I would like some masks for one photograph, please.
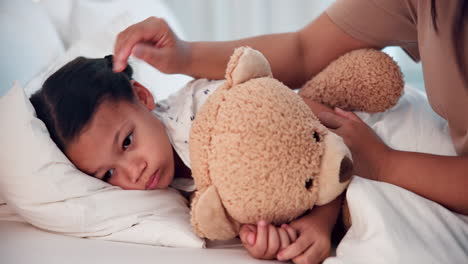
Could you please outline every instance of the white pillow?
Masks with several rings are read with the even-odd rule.
[[[65,47],[69,47],[69,42],[67,38],[69,34],[70,30],[71,22],[71,15],[73,3],[76,0],[42,0],[38,0],[38,4],[42,5],[46,11],[50,19],[54,25],[63,42]]]
[[[187,202],[176,190],[133,191],[123,190],[80,172],[55,145],[42,121],[36,118],[34,108],[17,82],[11,90],[0,99],[0,114],[2,126],[0,138],[2,149],[0,153],[0,195],[8,204],[12,208],[28,222],[40,228],[69,235],[147,244],[178,247],[188,247],[201,248],[205,243],[192,232]]]
[[[162,0],[135,0],[131,1],[125,0],[81,0],[77,1],[63,0],[43,0],[43,4],[47,9],[49,14],[53,19],[63,38],[65,45],[68,47],[77,41],[81,39],[87,38],[95,33],[105,26],[116,17],[125,12],[131,15],[132,20],[127,26],[143,20],[151,16],[164,17],[171,27],[180,37],[185,37],[177,18]]]
[[[58,34],[44,9],[39,5],[29,0],[14,0],[9,1],[0,1],[0,34],[2,37],[0,43],[0,56],[1,60],[0,69],[0,97],[11,87],[14,80],[19,80],[21,84],[25,84],[29,81],[39,72],[51,63],[56,58],[64,53],[64,47]]]
[[[92,57],[101,58],[108,54],[112,54],[116,37],[118,33],[134,22],[134,18],[129,12],[123,12],[103,27],[87,37],[75,43],[61,56],[55,61],[45,70],[40,73],[26,85],[25,90],[28,96],[40,88],[47,77],[62,66],[78,56]],[[134,72],[134,79],[138,81],[148,88],[153,94],[157,101],[165,99],[171,94],[175,92],[188,82],[193,79],[189,76],[178,74],[164,74],[141,60],[130,56],[130,64],[133,68]]]

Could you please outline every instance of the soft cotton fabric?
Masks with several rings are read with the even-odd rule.
[[[34,109],[20,85],[15,85],[6,95],[0,98],[0,117],[3,125],[0,137],[0,144],[4,150],[0,154],[0,195],[12,209],[28,222],[39,228],[73,236],[165,246],[199,248],[204,246],[204,242],[194,234],[189,222],[189,209],[186,200],[176,191],[172,189],[147,191],[136,191],[124,190],[87,175],[76,169],[73,165],[52,141],[43,122],[34,116]]]
[[[337,256],[327,259],[323,264],[384,264],[445,263],[465,263],[468,259],[468,217],[456,214],[438,204],[399,187],[385,183],[379,183],[362,178],[356,177],[349,186],[346,197],[348,202],[353,224],[339,245],[336,251]]]
[[[25,96],[22,88],[17,85],[10,90],[7,96],[0,98],[0,119],[2,126],[0,133],[0,143],[3,149],[0,155],[0,199],[9,204],[0,206],[0,218],[18,220],[18,216],[11,216],[11,208],[23,219],[39,228],[67,235],[117,241],[176,247],[204,247],[204,242],[193,233],[189,221],[190,212],[186,200],[175,189],[148,191],[126,191],[84,174],[77,170],[52,142],[45,127],[41,121],[34,117],[34,110],[27,97],[39,88],[45,79],[59,67],[78,56],[101,57],[112,53],[116,34],[134,21],[130,12],[123,11],[101,30],[98,29],[88,38],[73,44],[68,51],[36,76],[27,86]],[[140,60],[131,60],[135,73],[134,78],[149,88],[159,101],[186,84],[191,78],[187,76],[163,74]]]
[[[124,11],[112,20],[104,27],[100,30],[95,31],[86,38],[76,42],[62,55],[60,56],[47,67],[36,75],[24,88],[28,96],[40,88],[45,79],[65,64],[79,56],[91,58],[100,58],[113,53],[114,44],[117,34],[131,24],[135,20],[131,13]],[[165,99],[171,94],[175,92],[183,86],[193,78],[185,75],[175,74],[170,75],[162,73],[145,62],[130,56],[129,63],[134,70],[133,79],[139,82],[150,90],[153,94],[156,100],[161,100]]]
[[[468,217],[454,213],[434,202],[409,191],[391,184],[355,177],[348,188],[346,196],[353,224],[337,248],[335,257],[328,258],[324,264],[367,264],[383,263],[387,264],[400,263],[465,263],[468,258]],[[411,87],[406,87],[404,96],[395,107],[383,113],[375,114],[357,113],[383,139],[386,144],[396,149],[452,156],[456,154],[449,135],[447,122],[434,113],[427,102],[426,96],[420,91]]]
[[[37,73],[45,68],[59,56],[63,55],[65,51],[64,46],[56,29],[49,18],[44,8],[30,0],[7,0],[5,1],[0,1],[0,36],[2,36],[0,43],[0,56],[1,60],[0,67],[0,96],[6,93],[12,85],[14,80],[18,80],[23,85],[32,79]]]
[[[212,81],[205,79],[198,79],[191,82],[175,93],[171,95],[165,100],[158,102],[153,112],[156,116],[164,125],[170,141],[174,149],[185,165],[189,168],[191,168],[189,152],[189,138],[191,125],[197,113],[206,100],[224,81]],[[195,186],[192,178],[175,178],[171,184],[172,187],[187,192],[191,192],[195,191]]]
[[[443,1],[436,1],[437,20],[438,32],[436,32],[432,22],[430,0],[338,0],[326,11],[333,22],[350,35],[378,47],[391,46],[400,46],[416,61],[421,60],[428,99],[433,109],[442,117],[447,120],[450,128],[450,135],[459,155],[468,155],[468,119],[465,115],[468,111],[468,76],[467,69],[462,73],[456,62],[457,57],[452,36],[452,28],[458,11],[463,0]],[[465,48],[468,44],[468,34],[467,17],[465,13],[464,23],[464,31],[456,38]],[[468,64],[468,51],[466,47],[461,55],[461,60]]]

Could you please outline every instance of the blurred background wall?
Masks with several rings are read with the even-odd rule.
[[[260,34],[275,33],[290,31],[295,31],[303,27],[309,23],[326,9],[334,0],[261,0],[163,0],[170,6],[180,22],[184,31],[187,40],[197,41],[200,40],[228,40],[241,38]],[[421,65],[413,62],[400,48],[394,47],[390,47],[385,49],[399,64],[403,71],[406,83],[424,90],[424,85],[422,75]]]
[[[330,0],[0,0],[0,34],[2,38],[0,45],[0,95],[9,89],[13,80],[19,80],[21,85],[25,85],[35,76],[58,58],[66,54],[71,45],[80,40],[89,38],[96,32],[112,26],[113,18],[127,12],[137,22],[151,16],[165,16],[182,38],[193,41],[204,40],[230,40],[263,34],[296,31],[308,24],[324,11],[334,1]],[[403,71],[407,84],[423,89],[421,65],[413,62],[400,48],[391,47],[385,49],[399,64]]]

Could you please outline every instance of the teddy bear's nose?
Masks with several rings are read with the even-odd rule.
[[[345,156],[341,162],[339,176],[340,182],[345,182],[351,178],[353,171],[353,164],[351,160],[346,156]]]

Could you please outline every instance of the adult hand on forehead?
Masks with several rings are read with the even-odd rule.
[[[132,54],[136,57],[141,59],[164,73],[182,73],[187,66],[190,58],[188,44],[184,41],[180,40],[175,34],[164,19],[154,17],[150,17],[145,20],[130,26],[118,34],[114,49],[113,63],[115,72],[120,72],[126,69],[128,57]]]
[[[375,134],[373,130],[354,113],[335,108],[334,112],[322,112],[318,114],[318,117],[321,122],[334,133],[343,138],[344,142],[350,150],[352,154],[355,174],[373,180],[378,180],[382,169],[387,167],[385,163],[387,159],[385,157],[391,149],[385,145],[383,141]]]

